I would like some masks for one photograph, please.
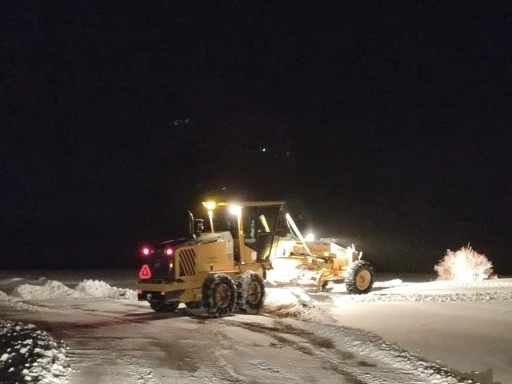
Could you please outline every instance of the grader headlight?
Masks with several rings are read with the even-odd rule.
[[[215,210],[216,206],[216,203],[213,201],[208,201],[206,202],[202,202],[203,206],[208,210],[211,211]]]
[[[230,205],[229,208],[230,213],[234,214],[235,215],[240,216],[241,214],[242,207],[238,205],[234,204],[232,205]]]
[[[216,203],[213,201],[205,201],[207,202],[202,202],[203,206],[207,209],[210,225],[211,232],[214,233],[213,216],[213,211],[214,211],[216,207]]]

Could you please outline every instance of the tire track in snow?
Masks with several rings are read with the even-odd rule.
[[[304,354],[322,359],[328,369],[335,372],[353,384],[365,384],[366,382],[359,380],[348,368],[347,361],[355,358],[353,355],[344,353],[341,351],[330,352],[334,355],[332,357],[325,351],[333,349],[333,344],[329,339],[320,337],[308,332],[302,332],[285,325],[278,325],[279,323],[275,321],[275,326],[268,326],[258,323],[240,322],[235,325],[253,332],[265,333],[273,338],[278,344],[282,344],[291,347]],[[303,342],[298,341],[297,338],[303,339]],[[381,384],[387,384],[385,381]],[[370,362],[366,364],[372,365]]]
[[[244,322],[232,321],[231,324],[256,332],[264,333],[271,336],[278,342],[292,347],[301,352],[322,360],[330,370],[334,371],[354,384],[393,384],[397,383],[426,384],[458,384],[469,383],[473,381],[460,379],[442,365],[424,360],[419,356],[414,355],[396,345],[389,343],[377,336],[358,329],[349,328],[331,324],[287,318],[275,319],[272,326],[265,325],[257,322]],[[297,337],[305,341],[298,342]]]
[[[218,378],[229,383],[236,383],[245,384],[249,382],[242,376],[236,373],[234,367],[227,362],[224,356],[228,356],[232,354],[232,345],[226,340],[224,335],[221,332],[214,328],[213,329],[214,342],[217,347],[214,353],[219,366],[224,370],[225,374]],[[214,372],[219,370],[217,368]],[[215,376],[219,376],[216,373]]]
[[[295,319],[281,319],[275,322],[277,326],[287,326],[300,332],[326,338],[333,342],[336,350],[349,352],[356,356],[362,356],[374,363],[376,367],[362,367],[360,363],[352,364],[347,364],[347,362],[353,363],[355,361],[341,361],[326,350],[321,351],[323,358],[334,364],[344,363],[344,370],[351,373],[363,383],[378,384],[405,382],[413,384],[457,384],[472,383],[472,381],[458,378],[442,365],[424,360],[419,356],[412,354],[396,345],[385,341],[377,336],[358,329],[345,327],[337,325],[303,321]]]
[[[154,372],[151,368],[141,364],[140,358],[135,361],[125,361],[125,364],[128,363],[128,371],[127,369],[128,374],[132,379],[134,383],[139,384],[157,384],[160,382],[154,378]]]
[[[237,324],[233,324],[225,318],[221,318],[216,320],[211,328],[208,329],[209,338],[216,347],[211,355],[216,359],[209,358],[207,364],[208,370],[214,378],[222,383],[238,383],[243,384],[268,383],[276,381],[290,383],[297,383],[304,382],[300,377],[290,373],[286,368],[269,363],[269,359],[267,354],[257,355],[246,349],[242,342],[231,334],[234,327],[239,328]],[[312,384],[314,381],[307,381]]]
[[[68,358],[73,369],[70,377],[73,383],[86,383],[90,382],[110,384],[120,383],[143,384],[157,384],[160,382],[154,378],[154,373],[153,369],[145,364],[143,359],[138,358],[135,354],[136,351],[118,351],[115,347],[107,348],[111,344],[109,340],[103,339],[101,343],[102,348],[94,348],[94,345],[98,342],[97,338],[82,338],[79,345],[75,346],[67,351]],[[98,367],[102,367],[101,372],[98,371]]]

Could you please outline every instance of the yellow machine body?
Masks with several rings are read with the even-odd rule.
[[[147,256],[139,274],[139,280],[136,285],[139,300],[152,302],[197,304],[198,307],[203,299],[205,281],[210,276],[221,274],[231,277],[234,281],[246,271],[252,271],[265,279],[267,270],[271,268],[270,258],[280,211],[284,201],[251,201],[247,202],[219,203],[208,202],[202,203],[207,209],[210,226],[209,231],[196,227],[184,238],[164,242],[148,247]],[[223,215],[216,215],[221,210]]]

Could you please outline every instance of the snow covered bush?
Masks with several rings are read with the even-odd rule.
[[[469,246],[467,247],[463,247],[455,252],[448,250],[444,257],[434,268],[438,275],[438,279],[460,281],[480,281],[488,278],[492,272],[493,265],[485,255],[478,253]]]

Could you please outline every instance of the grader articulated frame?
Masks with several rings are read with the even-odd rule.
[[[287,285],[290,283],[307,286],[315,286],[324,291],[330,282],[344,282],[348,293],[353,294],[364,294],[371,291],[374,281],[374,272],[370,263],[362,258],[362,252],[356,250],[354,245],[343,247],[339,244],[337,239],[327,238],[322,238],[317,241],[307,241],[297,227],[290,214],[286,212],[285,216],[289,231],[289,236],[279,238],[275,248],[270,259],[272,263],[272,270],[268,272],[268,279],[278,285],[283,284]]]

